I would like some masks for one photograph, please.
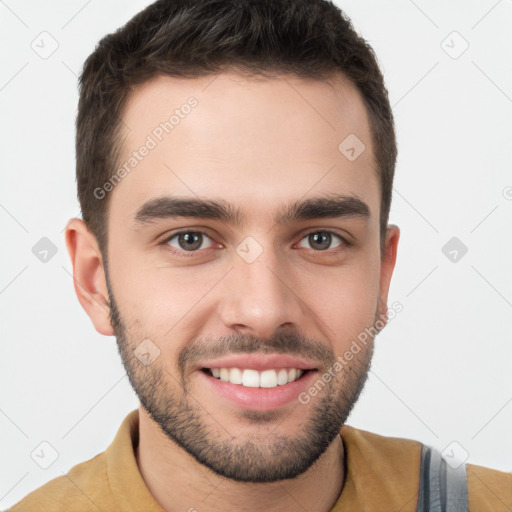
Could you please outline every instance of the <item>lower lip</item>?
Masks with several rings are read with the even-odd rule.
[[[278,409],[296,401],[299,395],[306,390],[317,372],[314,370],[307,371],[302,377],[295,381],[283,385],[279,385],[273,388],[254,388],[225,382],[210,375],[199,369],[198,372],[213,391],[240,407],[249,410],[269,411]]]

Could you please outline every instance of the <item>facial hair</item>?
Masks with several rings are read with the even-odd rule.
[[[318,392],[299,433],[291,437],[277,432],[277,428],[264,436],[234,436],[221,429],[216,431],[208,422],[208,414],[190,391],[187,370],[198,358],[215,357],[232,353],[279,353],[305,357],[321,362],[321,368],[325,371],[335,365],[336,357],[326,344],[304,337],[294,331],[280,332],[268,339],[262,340],[252,336],[236,334],[216,339],[199,339],[191,341],[180,353],[176,365],[179,378],[169,379],[170,373],[163,365],[161,356],[146,367],[133,352],[142,339],[129,334],[116,303],[107,277],[110,305],[110,318],[115,334],[120,355],[131,384],[143,407],[165,435],[199,462],[217,474],[238,482],[271,482],[294,478],[308,470],[336,438],[358,399],[367,379],[373,353],[373,337],[360,352]],[[263,411],[241,410],[239,419],[255,425],[277,423],[281,418],[281,411]],[[317,374],[320,381],[322,374],[321,369]],[[295,407],[305,407],[301,402]]]

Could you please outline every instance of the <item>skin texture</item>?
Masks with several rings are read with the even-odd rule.
[[[332,371],[336,358],[343,355],[361,332],[386,316],[389,285],[396,260],[399,228],[389,225],[382,256],[379,245],[380,191],[366,110],[357,89],[341,76],[327,82],[282,75],[271,79],[247,78],[233,72],[187,80],[158,76],[133,91],[124,113],[123,161],[127,160],[170,115],[193,95],[198,104],[109,192],[108,241],[108,276],[96,240],[79,218],[69,221],[65,237],[73,264],[77,296],[100,334],[115,335],[128,376],[141,401],[137,462],[150,491],[165,510],[296,510],[298,501],[310,511],[330,510],[341,492],[343,480],[343,444],[339,433],[366,381],[374,345],[372,338],[340,371]],[[202,361],[233,353],[293,354],[314,362],[315,381],[331,368],[333,379],[305,404],[296,399],[274,410],[246,410],[216,393],[197,366]],[[223,220],[176,217],[142,223],[134,220],[140,207],[150,200],[167,196],[218,200],[241,210],[245,223],[230,223]],[[335,194],[358,198],[368,206],[369,217],[314,218],[278,224],[274,218],[281,209],[300,200],[331,197]],[[337,147],[350,133],[357,135],[367,148],[352,162]],[[189,233],[205,232],[191,252],[183,239],[169,237],[185,229]],[[149,339],[153,362],[144,365],[136,356],[138,344]],[[236,251],[248,241],[257,258],[249,263]],[[324,244],[309,236],[327,231],[334,234]]]

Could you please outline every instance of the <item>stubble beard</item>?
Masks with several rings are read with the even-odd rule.
[[[295,478],[309,469],[326,450],[336,437],[358,399],[367,379],[373,354],[373,339],[326,385],[309,404],[310,410],[301,430],[292,437],[279,432],[279,424],[298,409],[307,407],[298,401],[286,416],[280,411],[240,411],[240,421],[258,426],[276,425],[264,435],[242,436],[227,430],[210,419],[205,409],[190,392],[183,371],[179,381],[163,367],[162,358],[145,367],[133,352],[140,340],[129,336],[109,286],[110,316],[115,333],[119,352],[131,384],[145,410],[166,436],[202,464],[217,474],[235,481],[259,483]],[[283,347],[299,345],[297,334],[279,335],[263,342],[244,336],[229,337],[233,347],[244,347],[254,352],[264,347],[266,352],[287,351]],[[336,361],[335,356],[330,350],[318,344],[323,360],[332,367]]]

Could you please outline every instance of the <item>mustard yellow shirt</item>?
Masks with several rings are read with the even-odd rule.
[[[139,471],[134,453],[138,442],[138,410],[133,410],[124,419],[113,441],[105,451],[88,460],[75,466],[65,475],[55,478],[29,494],[8,510],[14,512],[124,512],[164,512],[149,491]],[[417,504],[421,443],[413,440],[383,436],[345,425],[340,429],[345,451],[345,484],[338,500],[331,512],[415,512]],[[512,474],[474,465],[467,464],[469,512],[512,512]]]

